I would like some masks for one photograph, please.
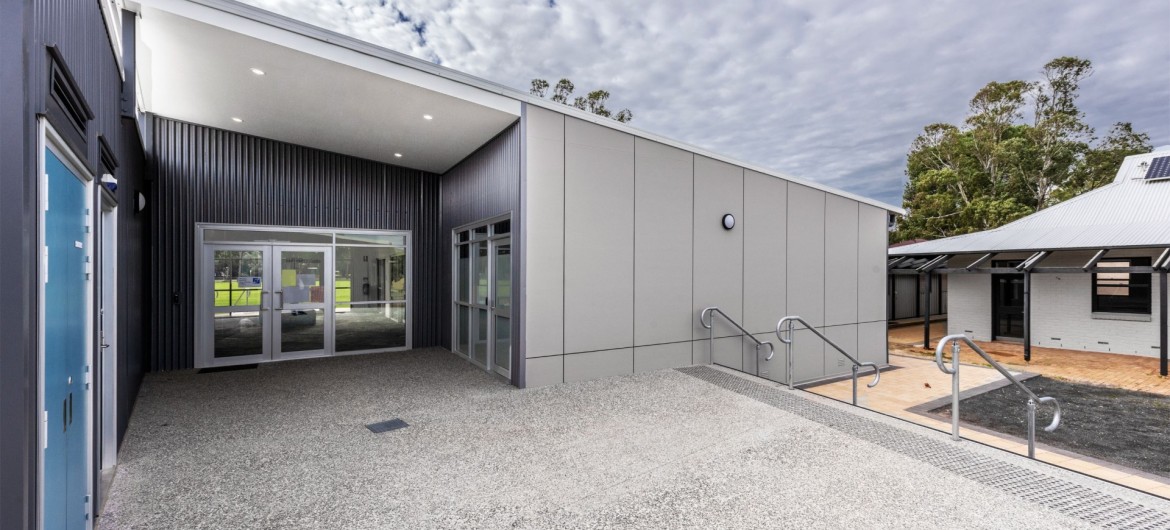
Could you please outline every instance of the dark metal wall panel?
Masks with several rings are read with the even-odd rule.
[[[151,270],[155,271],[152,322],[153,335],[151,371],[184,369],[194,367],[195,305],[195,223],[218,223],[400,230],[413,231],[412,287],[413,347],[424,347],[438,344],[438,307],[435,294],[442,270],[436,268],[439,176],[429,173],[155,116],[152,123],[150,172],[154,178],[149,206],[154,227]]]
[[[0,87],[0,191],[0,277],[5,279],[0,285],[0,335],[0,445],[0,528],[31,528],[34,523],[35,507],[36,385],[36,331],[34,315],[36,310],[36,191],[34,147],[35,127],[27,100],[26,43],[32,7],[21,0],[0,0]]]
[[[522,222],[520,215],[521,125],[517,122],[491,140],[442,176],[442,246],[441,259],[443,279],[440,289],[443,301],[441,343],[445,348],[451,349],[451,272],[452,230],[459,226],[508,213],[512,214],[512,232],[517,234]],[[514,272],[520,270],[520,237],[512,238],[513,301],[518,300],[522,281]],[[523,314],[520,305],[513,303],[512,337],[520,337],[519,316]],[[513,347],[514,362],[519,348]],[[514,346],[520,342],[514,339]]]
[[[131,411],[147,366],[147,353],[149,349],[149,327],[141,324],[149,319],[149,279],[151,275],[149,264],[150,225],[148,212],[137,212],[137,195],[148,191],[148,184],[145,179],[145,157],[136,121],[133,117],[123,117],[121,121],[122,150],[118,154],[120,165],[117,172],[119,184],[116,194],[118,202],[118,276],[117,281],[118,317],[117,321],[118,339],[118,440],[119,446],[127,428]]]
[[[114,176],[125,182],[136,182],[142,165],[140,137],[125,134],[119,111],[123,82],[98,1],[47,0],[32,2],[21,0],[0,0],[0,111],[0,225],[0,275],[6,279],[0,286],[0,298],[6,302],[0,309],[0,409],[0,489],[0,528],[32,528],[36,525],[37,457],[36,442],[38,375],[37,225],[39,221],[37,163],[37,117],[46,116],[59,131],[73,125],[56,121],[61,115],[50,113],[49,94],[50,47],[55,49],[93,115],[86,125],[86,134],[74,140],[75,152],[95,175],[100,167],[99,136],[120,161]],[[119,423],[124,426],[141,374],[132,361],[120,367],[124,383],[119,410]],[[128,326],[131,317],[120,313],[118,325],[128,333],[121,338],[130,349],[144,337],[139,327]],[[140,265],[123,260],[122,275],[132,279],[144,272]],[[146,222],[130,220],[121,226],[130,234],[147,230]]]

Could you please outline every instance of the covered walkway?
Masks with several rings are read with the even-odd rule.
[[[440,349],[401,353],[332,358],[263,365],[259,369],[203,374],[191,372],[152,374],[146,378],[123,448],[112,494],[99,521],[99,528],[143,528],[630,527],[848,527],[1081,528],[1113,524],[1137,528],[1170,526],[1170,502],[971,443],[954,444],[944,434],[719,368],[699,366],[522,391]],[[410,426],[377,435],[364,425],[398,417]]]

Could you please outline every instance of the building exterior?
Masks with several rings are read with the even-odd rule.
[[[1166,278],[1170,257],[1170,153],[1164,151],[1127,157],[1112,183],[994,230],[897,247],[889,249],[891,278],[948,276],[948,333],[963,333],[976,340],[1007,340],[1024,342],[1027,356],[1032,345],[1068,349],[1107,352],[1160,358],[1162,376],[1167,370]]]
[[[705,307],[717,307],[758,338],[775,342],[775,323],[785,315],[800,315],[863,361],[886,362],[886,218],[891,206],[746,164],[232,1],[149,0],[138,3],[49,1],[5,2],[0,24],[0,131],[0,221],[0,293],[8,302],[0,312],[0,412],[0,528],[90,528],[144,372],[208,368],[440,346],[522,388],[712,362],[777,380],[787,377],[782,356],[768,362],[729,322],[715,321],[713,342],[698,317]],[[846,373],[850,368],[807,331],[797,331],[793,379],[804,381]]]

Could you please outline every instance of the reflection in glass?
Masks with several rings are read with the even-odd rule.
[[[406,300],[406,252],[404,248],[384,247],[365,247],[337,246],[335,257],[335,301],[338,305],[353,302]]]
[[[470,249],[469,245],[460,245],[458,248],[458,271],[456,280],[457,286],[457,300],[461,302],[469,302],[469,294],[470,288],[469,284],[470,274]]]
[[[332,234],[327,232],[285,232],[274,230],[270,231],[258,230],[244,230],[204,229],[203,234],[204,243],[221,242],[253,242],[269,244],[276,243],[294,243],[331,244],[333,240]]]
[[[502,317],[495,317],[495,339],[493,355],[495,365],[504,370],[509,370],[511,353],[510,344],[510,319]]]
[[[305,310],[289,310],[281,311],[280,319],[281,329],[281,352],[290,352],[323,350],[325,342],[324,309],[307,309]]]
[[[348,352],[366,350],[406,347],[406,309],[404,303],[346,304],[338,303],[335,312],[335,350],[339,352]]]
[[[347,244],[363,244],[386,245],[398,247],[405,247],[405,235],[350,233],[340,232],[336,234],[336,244],[340,245]]]
[[[324,291],[321,283],[325,260],[325,253],[321,251],[282,251],[280,255],[280,303],[286,306],[298,304],[315,303],[324,303]]]
[[[260,306],[263,287],[263,252],[258,250],[215,250],[213,260],[213,279],[214,307]]]
[[[488,305],[489,291],[488,268],[488,251],[486,243],[476,243],[475,248],[475,303],[479,305]]]
[[[214,335],[214,357],[219,358],[259,355],[263,353],[264,337],[262,315],[258,312],[239,311],[230,313],[214,313],[213,317]]]
[[[470,321],[469,308],[465,306],[458,306],[458,326],[457,351],[466,355],[469,353],[468,347],[470,336]]]
[[[473,355],[473,359],[481,363],[487,363],[488,331],[488,310],[476,310],[475,337],[472,347]]]
[[[510,244],[501,244],[496,246],[495,251],[495,307],[497,311],[503,314],[509,314],[511,299],[511,265]]]

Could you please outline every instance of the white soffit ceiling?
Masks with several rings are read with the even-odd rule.
[[[186,2],[144,2],[139,23],[138,72],[143,110],[167,117],[436,173],[446,171],[515,121],[521,113],[519,101],[253,21]],[[252,68],[261,69],[265,75],[254,75]]]

